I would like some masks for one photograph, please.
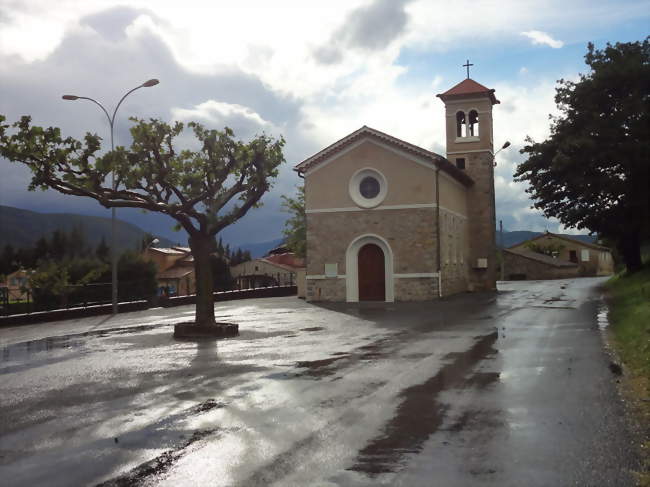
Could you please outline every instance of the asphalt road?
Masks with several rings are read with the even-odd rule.
[[[191,317],[192,307],[130,313],[109,319],[101,317],[0,330],[0,486],[153,485],[157,486],[335,486],[621,486],[634,485],[630,472],[638,463],[599,327],[604,321],[597,279],[574,280],[502,283],[498,294],[466,294],[432,303],[310,305],[294,298],[271,298],[217,304],[219,320],[240,323],[240,337],[217,342],[174,341],[171,324]]]

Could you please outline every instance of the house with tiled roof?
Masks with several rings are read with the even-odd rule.
[[[438,114],[445,119],[446,157],[429,149],[370,127],[364,126],[334,142],[298,164],[294,168],[304,179],[307,232],[306,278],[308,301],[404,301],[427,300],[466,291],[495,289],[497,267],[495,241],[493,106],[499,103],[494,92],[469,77],[438,96],[445,107]]]
[[[574,239],[567,236],[548,232],[519,243],[504,250],[503,258],[504,264],[504,278],[509,279],[546,279],[563,278],[579,276],[604,276],[614,274],[614,263],[610,248]],[[544,255],[540,252],[551,248],[553,256]],[[531,264],[531,260],[536,260],[535,264]]]
[[[304,268],[304,259],[298,258],[291,252],[286,251],[282,252],[278,252],[274,249],[275,253],[270,253],[264,257],[255,259],[238,264],[230,268],[231,275],[235,281],[237,289],[247,289],[271,286],[292,286],[297,284],[297,277],[300,270]]]
[[[156,278],[158,285],[159,295],[180,296],[194,294],[196,290],[195,282],[194,261],[189,247],[174,246],[176,247],[162,248],[148,247],[143,253],[143,259],[156,263],[157,271]]]

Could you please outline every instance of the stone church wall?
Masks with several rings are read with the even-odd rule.
[[[347,248],[353,240],[360,236],[368,234],[378,235],[387,241],[393,252],[393,273],[398,274],[432,273],[437,271],[436,238],[436,213],[434,208],[374,210],[314,213],[307,213],[307,276],[321,276],[325,274],[325,263],[336,263],[338,267],[338,276],[346,275],[345,261]],[[307,300],[346,301],[346,280],[343,278],[307,279]],[[416,296],[411,289],[418,278],[395,278],[395,300],[409,299],[407,295]],[[431,294],[427,289],[422,295]],[[405,283],[413,279],[413,284]],[[407,293],[403,298],[402,292]]]

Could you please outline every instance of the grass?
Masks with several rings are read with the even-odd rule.
[[[629,275],[620,273],[609,280],[606,285],[609,295],[610,310],[609,315],[611,341],[624,366],[625,374],[624,391],[632,403],[634,411],[639,420],[643,437],[641,451],[644,464],[643,472],[638,473],[639,486],[650,487],[650,265],[646,265],[642,271]]]

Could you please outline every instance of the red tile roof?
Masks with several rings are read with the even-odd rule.
[[[467,78],[445,92],[437,95],[435,95],[444,101],[451,99],[464,97],[469,95],[480,94],[487,94],[490,98],[493,104],[497,104],[501,102],[494,96],[495,89],[490,89],[475,81],[470,78]]]

